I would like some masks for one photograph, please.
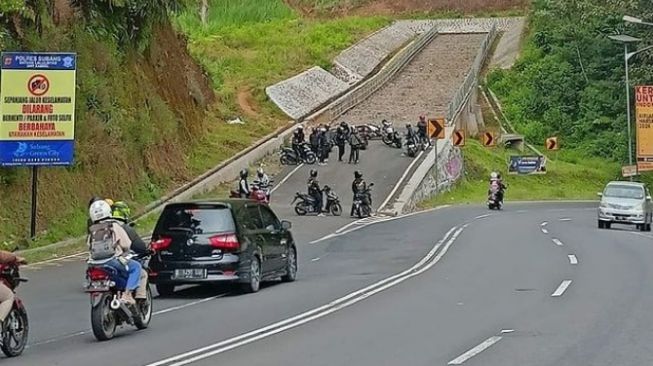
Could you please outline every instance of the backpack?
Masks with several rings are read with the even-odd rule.
[[[114,223],[110,221],[106,221],[94,224],[89,228],[90,232],[89,245],[90,256],[91,260],[97,261],[108,260],[112,258],[116,255],[116,244],[117,240],[113,225]]]

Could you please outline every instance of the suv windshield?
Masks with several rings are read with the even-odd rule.
[[[156,226],[155,232],[178,231],[190,231],[196,235],[235,231],[235,225],[230,210],[223,206],[212,206],[208,205],[199,206],[195,205],[191,206],[174,206],[166,208],[159,219]]]
[[[608,185],[605,190],[604,195],[606,197],[622,198],[633,199],[644,199],[644,192],[643,188],[634,186],[622,185]]]

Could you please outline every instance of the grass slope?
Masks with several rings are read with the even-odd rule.
[[[506,202],[528,200],[560,200],[583,199],[597,199],[596,193],[601,191],[606,182],[615,179],[619,179],[620,169],[618,164],[605,161],[601,159],[582,158],[572,152],[566,152],[560,151],[558,156],[554,153],[550,154],[547,163],[547,173],[543,175],[507,175],[507,165],[510,155],[520,155],[517,151],[500,148],[486,148],[476,141],[469,141],[463,149],[465,176],[455,186],[451,191],[436,196],[421,203],[420,208],[427,208],[443,204],[480,203],[486,201],[489,175],[493,170],[500,171],[508,188],[506,192]]]

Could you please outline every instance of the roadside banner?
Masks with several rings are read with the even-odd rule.
[[[646,171],[653,171],[653,86],[636,86],[635,91],[636,105],[636,134],[637,156],[637,167],[639,172]]]
[[[510,162],[508,172],[510,174],[520,175],[537,174],[546,174],[546,157],[540,156],[534,155],[536,156],[510,156]]]
[[[622,176],[624,177],[628,177],[637,176],[638,174],[637,165],[630,165],[626,166],[622,166]]]
[[[34,166],[71,165],[73,161],[75,129],[76,53],[39,53],[3,52],[0,57],[2,61],[0,70],[0,166]]]

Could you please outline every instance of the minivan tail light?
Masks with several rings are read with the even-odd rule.
[[[225,251],[235,251],[240,249],[240,244],[236,235],[234,234],[219,234],[221,235],[216,235],[209,238],[209,240],[211,247]]]
[[[160,238],[156,240],[151,242],[151,248],[156,251],[160,251],[166,249],[171,245],[172,239],[173,238],[167,237],[160,237]]]

